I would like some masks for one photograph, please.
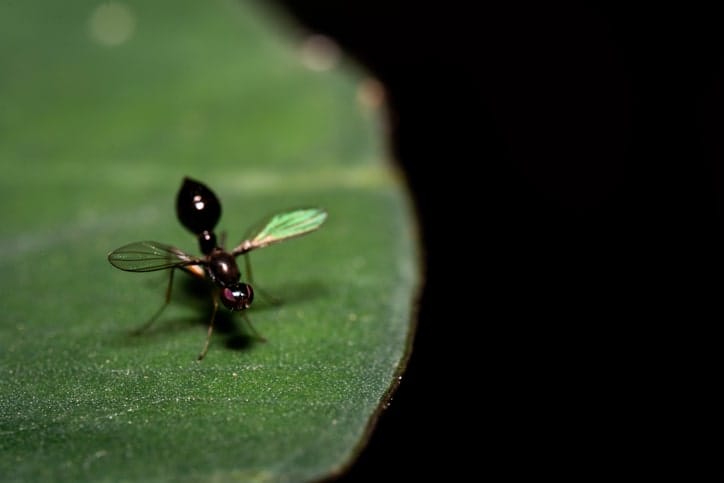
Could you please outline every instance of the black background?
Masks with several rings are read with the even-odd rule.
[[[278,0],[280,5],[313,31],[328,34],[386,85],[391,109],[392,149],[407,175],[421,221],[427,273],[413,355],[401,385],[361,457],[341,480],[354,481],[382,477],[487,477],[512,481],[523,475],[572,479],[616,476],[643,477],[678,466],[683,454],[670,448],[697,444],[696,459],[715,455],[719,445],[697,445],[704,433],[721,439],[713,427],[721,369],[722,277],[722,172],[724,29],[714,8],[553,5],[537,2],[496,5],[367,1]]]

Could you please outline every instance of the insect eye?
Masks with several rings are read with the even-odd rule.
[[[249,307],[253,300],[253,288],[249,285],[244,283],[240,283],[235,286],[223,288],[221,292],[221,300],[225,307],[234,311],[240,311]]]

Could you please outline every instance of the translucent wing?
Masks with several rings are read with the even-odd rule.
[[[151,241],[143,241],[129,244],[115,250],[108,255],[109,262],[114,266],[122,270],[136,272],[148,272],[161,270],[176,267],[182,267],[192,265],[200,265],[205,263],[203,260],[189,255],[177,248],[157,242]]]
[[[318,208],[306,208],[280,213],[273,216],[258,226],[258,228],[252,231],[248,238],[231,252],[235,256],[242,254],[254,249],[263,247],[311,232],[319,228],[323,224],[327,217],[326,211]]]

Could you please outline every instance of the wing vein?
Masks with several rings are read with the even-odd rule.
[[[318,208],[304,208],[276,214],[257,226],[244,241],[233,250],[232,254],[236,256],[257,248],[265,247],[271,244],[307,234],[317,229],[323,224],[327,217],[326,211]]]
[[[191,265],[203,265],[205,262],[201,259],[189,255],[177,248],[159,242],[149,241],[143,241],[129,244],[115,250],[108,255],[109,262],[115,267],[125,271],[140,272],[147,272]]]

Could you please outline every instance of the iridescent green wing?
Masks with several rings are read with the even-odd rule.
[[[115,267],[125,271],[138,272],[148,272],[161,270],[171,268],[206,264],[203,260],[185,253],[179,249],[162,243],[151,241],[143,241],[128,244],[115,250],[108,255],[109,262]]]
[[[327,218],[327,211],[317,208],[306,208],[276,214],[257,226],[245,240],[232,251],[233,256],[240,255],[257,248],[263,247],[311,232],[319,228]]]

